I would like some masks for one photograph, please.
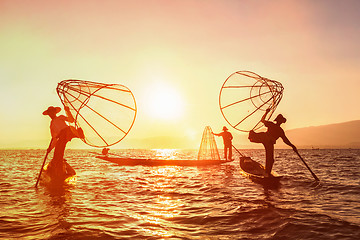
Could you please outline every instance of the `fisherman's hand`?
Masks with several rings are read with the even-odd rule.
[[[270,112],[271,109],[269,107],[267,110],[266,108],[266,113]]]

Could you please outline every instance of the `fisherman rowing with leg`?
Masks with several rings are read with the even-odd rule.
[[[80,127],[78,130],[73,127],[68,125],[68,123],[73,123],[74,119],[68,107],[64,107],[65,113],[66,111],[66,116],[62,115],[56,116],[61,111],[61,107],[55,107],[51,106],[43,112],[43,115],[48,115],[51,119],[50,128],[52,139],[51,144],[47,150],[48,154],[55,147],[53,159],[51,161],[48,168],[52,175],[57,179],[61,180],[65,179],[67,175],[71,175],[71,169],[75,175],[75,171],[71,167],[71,166],[64,161],[64,153],[67,143],[73,138],[84,138],[84,135]]]
[[[263,122],[266,128],[267,126],[267,131],[265,132],[255,133],[252,129],[249,133],[249,141],[257,143],[262,143],[264,146],[266,154],[266,162],[265,169],[267,177],[271,176],[271,173],[274,162],[274,146],[278,138],[282,138],[283,142],[293,148],[294,151],[297,152],[297,148],[292,144],[286,136],[284,131],[280,125],[286,122],[286,118],[284,118],[281,113],[274,119],[275,123],[270,121],[265,120],[268,113],[269,113],[270,109],[267,109],[261,120],[262,124]]]

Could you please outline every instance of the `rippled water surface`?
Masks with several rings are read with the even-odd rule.
[[[360,150],[299,150],[302,155],[311,168],[321,180],[320,184],[316,184],[311,175],[297,156],[290,150],[277,150],[274,169],[280,174],[284,176],[279,187],[269,189],[251,181],[240,174],[238,159],[233,162],[221,165],[201,167],[173,167],[121,166],[95,158],[93,153],[87,150],[67,150],[66,155],[67,160],[77,171],[77,182],[73,185],[54,189],[41,185],[36,190],[34,186],[45,154],[45,150],[0,150],[0,239],[9,239],[173,239],[360,239]],[[187,159],[196,157],[197,151],[157,150],[112,150],[113,153],[133,157],[180,158]],[[262,162],[263,150],[245,150],[244,153]]]

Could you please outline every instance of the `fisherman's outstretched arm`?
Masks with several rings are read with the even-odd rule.
[[[73,123],[75,121],[70,111],[69,107],[65,106],[64,109],[66,113],[67,117],[67,121],[71,123]]]
[[[284,142],[284,143],[293,148],[293,149],[296,153],[297,149],[296,146],[292,144],[288,138],[284,135],[283,137],[282,135],[282,138]]]

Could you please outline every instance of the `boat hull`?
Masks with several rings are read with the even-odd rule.
[[[275,186],[279,184],[282,177],[273,171],[270,176],[266,176],[265,167],[259,163],[253,160],[249,157],[241,157],[240,160],[240,173],[248,178],[254,182],[270,186]]]
[[[64,160],[65,168],[65,176],[60,177],[53,173],[49,168],[49,164],[46,164],[43,169],[41,176],[40,181],[43,185],[51,186],[62,185],[73,185],[76,181],[77,175],[74,169],[65,161]]]

